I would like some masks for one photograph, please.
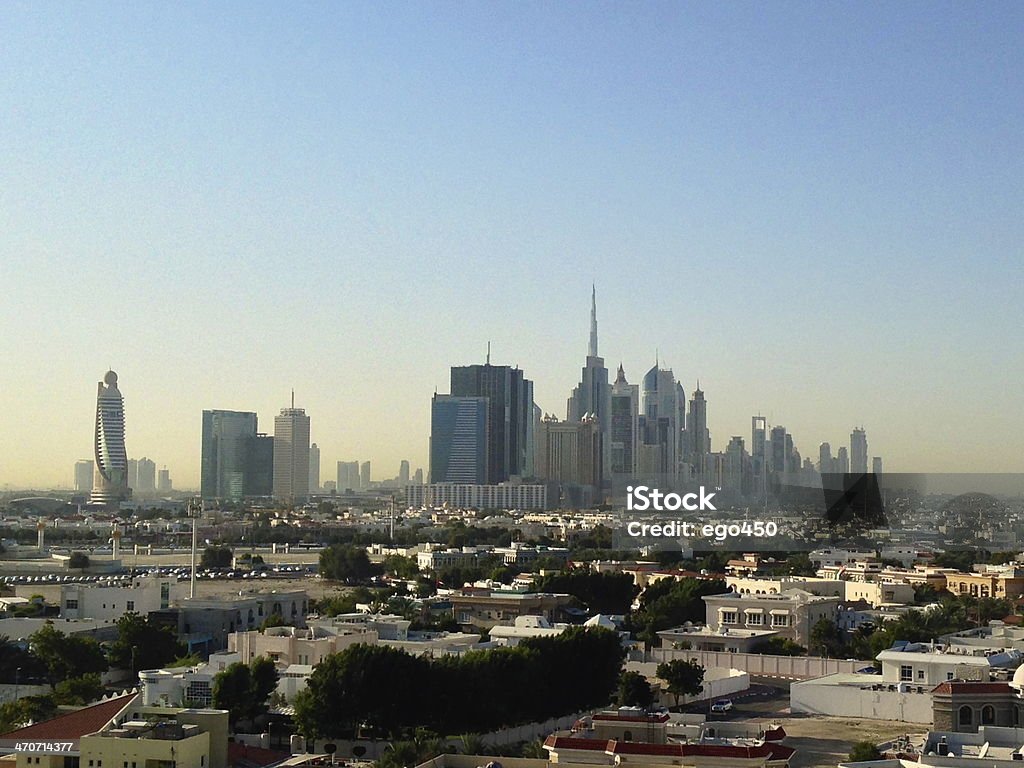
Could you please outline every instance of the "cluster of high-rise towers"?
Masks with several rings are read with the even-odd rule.
[[[849,454],[843,447],[833,459],[828,443],[821,444],[819,464],[802,458],[785,426],[769,426],[764,416],[753,416],[749,448],[743,436],[732,436],[724,450],[714,452],[708,425],[708,404],[699,382],[688,401],[681,382],[657,361],[638,384],[630,384],[621,365],[613,382],[599,352],[595,289],[592,293],[589,348],[579,382],[568,397],[565,419],[543,414],[533,401],[533,383],[516,367],[490,364],[490,353],[484,365],[452,367],[450,393],[433,395],[430,458],[430,483],[493,484],[534,480],[559,485],[562,498],[577,503],[593,503],[607,497],[608,493],[631,483],[646,482],[660,488],[682,488],[699,485],[713,486],[739,499],[761,497],[787,483],[808,484],[824,472],[868,472],[867,434],[860,428],[853,430]],[[881,459],[875,456],[871,471],[881,472]]]
[[[429,483],[474,486],[544,483],[569,505],[600,503],[628,484],[644,483],[667,490],[711,485],[735,500],[764,498],[786,484],[807,486],[826,473],[868,473],[869,459],[865,429],[853,429],[849,450],[843,445],[833,457],[830,443],[820,444],[818,462],[802,457],[785,426],[771,425],[760,415],[753,417],[749,446],[743,436],[732,436],[723,450],[714,452],[708,422],[708,404],[698,382],[689,400],[672,370],[655,363],[638,384],[630,384],[621,365],[613,382],[598,349],[596,290],[592,292],[589,348],[579,381],[568,398],[565,419],[544,412],[535,404],[533,384],[518,367],[491,364],[489,350],[484,364],[451,367],[450,394],[434,394],[431,409]],[[310,417],[295,405],[293,392],[291,404],[275,418],[273,436],[259,432],[256,412],[205,410],[202,415],[201,492],[203,498],[237,501],[249,497],[272,497],[296,503],[322,492],[366,491],[372,488],[369,462],[339,461],[337,481],[320,483],[320,449],[310,441]],[[76,486],[85,486],[89,473],[92,502],[110,504],[129,498],[132,491],[170,491],[170,477],[165,469],[153,484],[154,463],[146,459],[128,461],[124,438],[124,407],[115,372],[109,371],[99,384],[95,428],[94,460],[76,464]],[[411,475],[408,461],[402,461],[397,478],[383,484],[389,491],[424,483],[422,469]],[[870,472],[881,473],[881,458],[872,458]]]

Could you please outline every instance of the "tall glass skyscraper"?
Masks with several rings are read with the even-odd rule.
[[[248,483],[247,476],[250,469],[252,445],[257,433],[257,413],[222,410],[204,410],[202,416],[201,485],[201,496],[206,499],[240,500],[246,495]]]
[[[488,399],[483,397],[464,397],[435,394],[432,400],[430,454],[430,483],[486,484],[487,480],[488,417],[489,409]]]
[[[117,386],[118,378],[113,370],[107,372],[98,386],[94,441],[96,469],[91,496],[91,503],[114,505],[129,498],[131,493],[127,483],[128,462],[125,445],[125,422],[123,398]]]
[[[522,370],[508,366],[496,366],[489,364],[489,356],[486,364],[451,368],[451,397],[483,397],[488,399],[487,444],[487,483],[499,483],[527,475],[533,467],[533,382],[525,378]]]

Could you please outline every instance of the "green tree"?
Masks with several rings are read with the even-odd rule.
[[[830,618],[822,617],[812,626],[809,641],[809,652],[820,656],[839,657],[844,654],[845,642],[842,632]]]
[[[416,558],[399,555],[390,555],[384,558],[383,564],[385,572],[402,579],[415,579],[419,574],[419,569]]]
[[[54,690],[53,699],[56,704],[65,705],[83,706],[96,701],[103,696],[104,691],[99,674],[89,674],[81,677],[73,678],[58,683]]]
[[[107,660],[99,644],[91,638],[65,635],[54,627],[52,623],[48,623],[29,637],[31,653],[44,665],[46,678],[52,687],[65,680],[89,674],[105,672],[108,668]]]
[[[187,647],[180,642],[170,628],[155,625],[135,612],[125,614],[117,621],[118,637],[108,648],[108,660],[113,667],[136,671],[161,668],[187,653]]]
[[[351,583],[368,579],[376,571],[370,562],[365,548],[352,545],[332,545],[323,550],[320,556],[319,569],[320,573],[324,578]]]
[[[700,664],[693,660],[676,659],[659,664],[656,670],[657,677],[666,683],[666,690],[673,695],[676,707],[678,707],[680,697],[685,695],[694,696],[701,693],[705,670]]]
[[[684,578],[679,580],[663,579],[647,587],[640,597],[640,608],[628,617],[627,626],[637,637],[648,645],[655,645],[659,640],[657,632],[681,625],[688,621],[703,622],[705,615],[705,604],[702,598],[706,595],[721,594],[729,591],[724,581],[713,579]]]
[[[260,631],[270,628],[284,626],[289,626],[289,624],[281,614],[272,613],[266,617],[260,626]]]
[[[267,712],[267,703],[277,687],[279,680],[279,674],[272,660],[268,657],[261,656],[254,659],[250,664],[251,687],[250,692],[254,714],[261,714]]]
[[[252,687],[251,672],[249,666],[241,662],[235,662],[215,676],[212,691],[212,702],[214,707],[228,711],[230,723],[233,729],[238,721],[246,718],[250,710],[250,704],[249,699]]]
[[[89,558],[85,553],[79,552],[72,552],[68,560],[68,568],[83,571],[90,566],[90,562]]]
[[[542,577],[534,581],[536,591],[569,594],[574,596],[595,613],[620,614],[627,614],[638,591],[632,575],[623,573],[599,573],[586,569],[580,568]]]
[[[852,746],[849,756],[849,762],[864,762],[882,759],[882,754],[874,743],[867,741],[857,741]]]
[[[5,733],[15,730],[28,724],[49,720],[57,714],[57,705],[51,696],[28,696],[0,705],[0,732]]]
[[[233,553],[230,548],[222,546],[208,546],[203,551],[200,564],[203,569],[219,569],[232,567]]]
[[[654,693],[646,678],[638,672],[632,671],[622,672],[619,682],[617,700],[618,706],[637,706],[646,708],[654,702]]]
[[[248,665],[241,662],[233,663],[215,676],[212,692],[213,706],[229,711],[229,719],[233,728],[240,720],[251,720],[267,712],[269,700],[275,691],[279,678],[277,670],[271,659],[262,656],[256,658]]]
[[[779,637],[775,637],[759,642],[751,648],[751,653],[768,655],[789,656],[801,656],[806,655],[807,649],[788,638]]]

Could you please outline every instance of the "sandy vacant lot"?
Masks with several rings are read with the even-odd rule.
[[[223,579],[213,580],[197,579],[196,586],[197,595],[201,597],[217,595],[228,595],[237,594],[241,591],[260,590],[281,590],[304,589],[311,598],[318,599],[326,594],[331,595],[343,594],[347,589],[334,583],[320,579],[313,575],[303,577],[293,578],[283,578],[252,580],[227,580]],[[184,583],[189,583],[186,577]]]
[[[785,743],[797,750],[790,768],[835,767],[839,762],[847,759],[853,743],[864,740],[879,743],[907,733],[919,733],[927,730],[918,725],[868,720],[857,720],[841,718],[802,716],[786,716],[779,718],[787,734]]]

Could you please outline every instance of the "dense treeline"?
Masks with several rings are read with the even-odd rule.
[[[615,694],[625,653],[617,634],[604,629],[573,627],[558,636],[526,640],[516,647],[473,652],[434,660],[384,646],[356,645],[325,659],[315,669],[306,688],[295,701],[296,723],[307,737],[349,737],[360,727],[389,738],[399,738],[423,727],[445,734],[484,732],[504,726],[536,721],[610,703]]]
[[[535,589],[540,592],[563,593],[572,595],[582,602],[591,612],[619,615],[628,613],[631,605],[639,590],[636,586],[632,575],[624,573],[599,573],[580,568],[549,575],[536,579],[534,583]]]

